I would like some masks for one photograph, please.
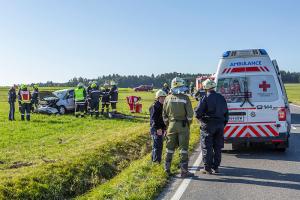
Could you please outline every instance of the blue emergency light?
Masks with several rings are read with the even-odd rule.
[[[226,57],[228,57],[230,55],[230,51],[227,51],[223,53],[223,58]]]

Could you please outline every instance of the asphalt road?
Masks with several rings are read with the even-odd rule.
[[[291,106],[293,127],[291,132],[290,143],[290,147],[284,152],[273,151],[273,149],[264,147],[256,147],[235,151],[227,151],[223,153],[221,170],[221,174],[217,175],[203,175],[199,173],[199,169],[203,168],[202,164],[193,166],[196,159],[201,157],[199,148],[191,158],[191,170],[196,170],[196,177],[189,179],[181,179],[176,176],[157,199],[186,200],[197,200],[201,199],[208,200],[218,200],[225,199],[232,200],[237,199],[241,200],[256,199],[262,200],[269,199],[273,200],[278,199],[282,200],[287,199],[291,200],[300,199],[300,107]]]

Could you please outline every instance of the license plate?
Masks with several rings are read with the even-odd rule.
[[[229,121],[234,122],[244,122],[244,116],[229,116]]]

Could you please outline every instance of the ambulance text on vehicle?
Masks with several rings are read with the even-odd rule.
[[[227,101],[229,112],[229,121],[224,130],[224,136],[225,142],[234,144],[239,143],[267,143],[274,144],[278,149],[285,150],[288,146],[288,141],[291,124],[291,119],[289,105],[285,89],[282,81],[277,63],[274,59],[272,62],[265,49],[251,49],[249,50],[242,50],[226,51],[223,55],[219,62],[216,75],[217,91],[223,95]]]

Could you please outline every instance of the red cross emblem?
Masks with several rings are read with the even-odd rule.
[[[266,84],[268,83],[266,81],[262,81],[262,82],[263,83],[259,84],[259,88],[262,88],[264,93],[265,92],[266,92],[269,87],[270,89],[270,84]]]

